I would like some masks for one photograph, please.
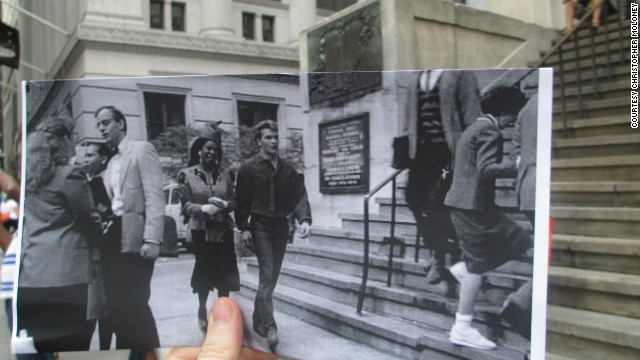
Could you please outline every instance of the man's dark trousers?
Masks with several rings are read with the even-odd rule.
[[[449,252],[458,253],[449,243],[447,239],[455,237],[447,208],[444,204],[444,198],[448,190],[449,184],[440,180],[444,169],[448,170],[448,162],[433,162],[427,163],[417,160],[410,169],[406,192],[406,199],[409,207],[415,217],[418,229],[424,240],[425,246],[433,250],[433,265],[443,270],[445,263],[445,255]]]
[[[254,304],[253,322],[255,330],[259,333],[264,336],[271,327],[277,328],[273,313],[274,309],[273,304],[273,295],[278,279],[285,253],[289,228],[287,217],[275,218],[270,218],[252,214],[251,217],[250,228],[253,240],[253,244],[257,257],[259,268],[259,283]]]
[[[107,235],[107,240],[101,254],[108,311],[107,317],[98,321],[116,334],[116,348],[120,349],[143,348],[155,348],[160,346],[155,320],[148,304],[150,296],[150,286],[155,261],[144,259],[138,254],[120,253],[121,235],[121,219],[117,216]]]

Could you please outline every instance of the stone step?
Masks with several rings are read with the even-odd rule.
[[[583,118],[630,114],[630,100],[628,96],[610,99],[600,100],[593,100],[585,99],[582,104]],[[565,109],[568,117],[571,116],[579,116],[579,105],[577,101],[567,101]],[[555,116],[560,121],[562,112],[562,107],[561,103],[554,103],[553,110],[554,118]]]
[[[553,232],[559,234],[566,234],[621,238],[626,239],[636,239],[640,233],[640,208],[612,207],[583,207],[561,206],[552,206],[550,210],[550,215],[554,219]]]
[[[364,216],[361,214],[344,213],[339,215],[342,221],[342,228],[346,230],[358,233],[364,233]],[[374,214],[370,214],[369,218],[370,222],[369,228],[370,233],[386,234],[390,234],[389,216],[384,215]],[[395,235],[403,235],[416,234],[417,229],[415,225],[415,220],[407,215],[396,219]]]
[[[600,182],[586,181],[555,181],[551,183],[551,204],[555,206],[592,206],[605,207],[640,206],[640,182],[636,181],[604,181]]]
[[[640,157],[633,155],[622,155],[620,156],[592,157],[573,159],[559,159],[551,161],[551,181],[631,181],[640,180]]]
[[[588,360],[588,359],[580,357],[576,357],[575,355],[564,354],[560,354],[547,351],[545,355],[545,359],[548,360]]]
[[[610,135],[589,137],[566,139],[552,139],[552,157],[555,159],[585,157],[610,156],[619,155],[640,154],[640,132],[623,135]]]
[[[274,293],[274,306],[278,311],[295,316],[309,323],[350,339],[389,353],[391,358],[414,359],[443,359],[451,357],[456,357],[485,360],[508,359],[518,359],[524,356],[526,346],[516,350],[508,344],[501,344],[495,351],[482,351],[452,345],[448,340],[448,331],[442,329],[451,326],[453,319],[439,327],[431,326],[420,326],[411,322],[367,312],[360,315],[356,313],[354,304],[344,304],[284,285],[278,285]],[[242,281],[241,294],[246,297],[253,298],[257,289],[257,278],[250,276],[245,276]]]
[[[630,131],[630,117],[627,115],[609,115],[609,116],[590,118],[576,119],[568,119],[567,124],[567,138],[575,138],[614,135],[628,135]],[[554,139],[562,138],[562,129],[563,127],[561,115],[556,115],[553,120],[552,126]]]
[[[326,269],[349,276],[362,277],[363,269],[363,251],[350,251],[342,249],[331,249],[310,245],[296,245],[295,243],[287,247],[285,262],[289,264],[312,266],[322,269]],[[483,293],[479,300],[496,305],[500,305],[500,300],[509,293],[520,287],[520,285],[532,277],[532,267],[530,258],[522,261],[511,261],[486,274]],[[394,258],[393,261],[391,282],[392,286],[427,292],[441,296],[456,296],[451,294],[452,289],[444,282],[434,285],[430,285],[425,281],[427,261],[422,259],[417,263],[412,260]],[[370,254],[369,280],[386,283],[388,278],[388,255]]]
[[[387,287],[385,282],[369,280],[367,284],[366,295],[362,306],[365,311],[408,321],[424,326],[430,326],[448,330],[457,310],[457,296],[443,296],[429,292],[397,287]],[[306,265],[294,264],[285,261],[278,282],[278,286],[283,285],[317,296],[348,305],[356,306],[361,284],[361,277],[347,275],[335,272],[330,269],[320,268]],[[492,330],[486,322],[492,322],[499,311],[501,305],[507,295],[491,303],[480,301],[476,303],[474,318],[488,332]],[[257,279],[259,273],[257,259],[251,258],[246,261],[249,275]],[[505,328],[505,343],[518,343],[523,341],[522,337]],[[456,295],[454,290],[450,295]]]
[[[571,267],[587,269],[640,275],[640,241],[635,239],[622,239],[602,237],[594,237],[574,235],[557,234],[553,234],[551,264],[557,266]]]
[[[640,275],[619,273],[557,266],[550,266],[548,274],[548,303],[629,317],[640,318]]]
[[[566,353],[587,359],[618,360],[637,360],[640,356],[640,320],[631,318],[585,310],[575,309],[554,305],[548,305],[547,312],[547,349],[560,353]]]
[[[320,247],[349,250],[354,251],[363,251],[364,245],[364,237],[362,232],[353,232],[341,229],[335,228],[312,226],[309,244]],[[370,249],[371,253],[381,255],[388,254],[389,246],[383,243],[384,235],[374,233],[370,235]],[[415,236],[395,236],[405,244],[406,244],[404,258],[407,259],[415,259],[416,240]],[[430,251],[421,245],[418,259],[425,259],[430,258]],[[386,237],[390,236],[386,233]]]
[[[582,83],[581,94],[583,101],[592,100],[616,98],[629,96],[629,81],[605,81],[599,79],[595,86],[594,85],[592,80]],[[577,86],[567,86],[565,89],[565,98],[569,101],[576,101],[578,94]],[[554,98],[553,100],[555,104],[561,104],[562,91],[558,83],[554,87]]]
[[[594,43],[593,58],[590,42],[585,40],[579,47],[579,52],[578,61],[580,68],[591,67],[595,59],[596,64],[606,64],[607,58],[607,45],[603,42],[598,42]],[[565,71],[573,71],[576,67],[576,59],[575,48],[572,40],[571,44],[563,45],[562,52],[563,66]],[[620,43],[617,38],[615,41],[610,41],[609,46],[609,58],[612,64],[617,62],[619,65],[621,58]],[[630,57],[631,40],[628,38],[622,40],[622,60],[628,62]],[[544,65],[544,67],[553,67],[559,71],[559,60],[558,51],[550,57]]]

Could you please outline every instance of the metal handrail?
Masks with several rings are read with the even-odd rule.
[[[587,21],[599,7],[603,7],[601,18],[602,21],[601,26],[605,29],[604,34],[606,53],[607,80],[611,80],[612,75],[610,42],[607,30],[608,23],[607,8],[608,1],[605,0],[591,8],[578,22],[576,26],[556,43],[554,47],[544,55],[534,68],[540,68],[549,60],[551,56],[557,53],[560,76],[561,97],[562,111],[562,122],[563,126],[562,130],[563,138],[567,138],[567,124],[566,95],[564,71],[563,51],[562,46],[568,43],[569,39],[573,36],[575,63],[576,82],[577,92],[578,114],[581,119],[584,114],[584,109],[582,91],[582,84],[580,70],[580,56],[579,41],[577,32]],[[595,56],[595,39],[594,37],[595,29],[591,27],[590,34],[591,65],[592,67],[592,82],[594,97],[598,96],[597,66]],[[620,64],[624,64],[622,28],[622,22],[618,13],[617,22],[619,35],[619,48]]]
[[[364,248],[363,271],[362,280],[359,293],[357,308],[357,313],[361,314],[368,279],[369,267],[369,250],[370,246],[369,225],[369,201],[372,197],[374,195],[390,182],[392,183],[392,206],[390,230],[390,239],[388,269],[387,286],[391,286],[391,276],[393,264],[393,243],[395,232],[396,195],[397,181],[398,175],[407,169],[399,169],[394,172],[367,194],[363,197],[364,205]]]

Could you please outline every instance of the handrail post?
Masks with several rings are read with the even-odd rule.
[[[389,287],[391,287],[392,274],[393,270],[393,256],[395,236],[396,211],[396,177],[394,177],[392,181],[392,210],[391,215],[390,234],[390,238],[389,255],[388,262],[387,285]]]
[[[363,268],[363,272],[361,285],[359,293],[357,308],[357,314],[361,315],[363,306],[364,297],[366,289],[366,284],[368,279],[369,265],[369,197],[368,195],[364,197],[364,249]]]
[[[621,18],[623,9],[619,6],[617,18],[618,31],[619,37],[618,35],[619,43],[619,47],[620,65],[624,65],[624,61],[623,42],[624,38],[622,34],[622,20]]]
[[[590,29],[590,47],[591,51],[592,73],[592,82],[593,86],[594,98],[597,98],[597,66],[595,56],[595,40],[594,36],[595,30],[592,26]]]
[[[562,116],[563,129],[562,130],[563,138],[567,139],[567,124],[566,103],[566,99],[564,73],[563,59],[562,54],[563,54],[562,49],[562,45],[558,49],[558,55],[560,71],[561,94]]]
[[[606,50],[607,68],[607,81],[611,81],[612,77],[611,62],[610,40],[609,39],[607,27],[608,27],[608,17],[605,15],[608,10],[608,7],[605,0],[602,5],[603,9],[602,13],[603,23],[601,24],[604,29],[605,41]]]
[[[583,118],[583,106],[582,97],[581,76],[579,48],[579,45],[577,31],[574,34],[574,42],[575,64],[576,80],[578,100],[578,108],[579,118]]]
[[[363,197],[364,223],[364,244],[363,267],[363,272],[361,284],[358,297],[357,310],[357,314],[361,315],[366,291],[369,270],[370,266],[369,262],[370,242],[370,231],[369,227],[370,223],[369,214],[369,201],[371,197],[384,187],[384,186],[393,180],[394,192],[395,195],[396,181],[397,176],[405,169],[397,170],[378,185],[366,195]],[[396,200],[394,195],[393,202],[394,209],[395,207]],[[392,213],[395,214],[395,208]]]
[[[416,264],[419,260],[419,252],[421,247],[420,236],[420,232],[416,222],[416,238],[414,256],[414,262],[416,262]]]

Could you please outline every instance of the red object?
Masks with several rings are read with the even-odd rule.
[[[10,215],[7,211],[7,213],[0,213],[0,221],[4,223],[8,222],[10,219]]]
[[[552,247],[552,239],[553,227],[554,219],[552,218],[550,218],[549,227],[549,257],[548,261],[550,266]]]

